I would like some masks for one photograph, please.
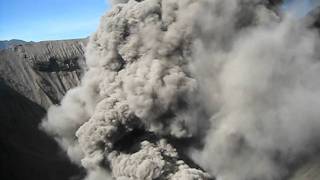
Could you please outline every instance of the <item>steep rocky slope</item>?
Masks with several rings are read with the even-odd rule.
[[[0,51],[0,169],[1,179],[21,180],[24,179],[41,180],[45,179],[52,180],[64,180],[72,178],[77,179],[81,171],[78,167],[74,165],[66,159],[54,140],[43,132],[39,130],[38,126],[41,120],[44,116],[48,107],[52,104],[58,103],[67,90],[79,84],[79,80],[82,72],[81,66],[84,61],[84,49],[86,42],[85,38],[80,40],[52,41],[19,45],[12,48]]]
[[[79,174],[79,168],[73,165],[61,154],[57,145],[53,139],[42,132],[38,130],[38,125],[45,113],[46,112],[44,108],[26,98],[8,86],[2,81],[0,81],[0,161],[0,175],[1,179],[7,179],[18,180],[31,179],[38,180],[45,179],[50,180],[67,179],[72,176]]]
[[[14,47],[6,50],[2,50],[0,54],[0,77],[11,87],[27,98],[45,108],[49,107],[52,104],[57,104],[67,90],[77,85],[80,81],[81,66],[84,64],[84,47],[86,40],[67,40],[65,41],[50,41],[20,45]]]

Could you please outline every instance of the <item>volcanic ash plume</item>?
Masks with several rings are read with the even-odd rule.
[[[42,125],[47,132],[53,135],[67,153],[71,160],[87,169],[88,173],[87,180],[106,179],[131,180],[171,179],[173,180],[210,179],[215,176],[218,180],[275,180],[285,178],[294,166],[304,158],[312,157],[317,151],[320,135],[320,113],[317,109],[320,104],[320,68],[316,52],[319,37],[302,23],[282,13],[275,7],[276,1],[258,0],[128,0],[115,0],[111,11],[102,17],[98,31],[91,36],[86,53],[88,70],[83,77],[81,86],[69,91],[59,106],[54,106],[49,109],[48,116]]]
[[[99,29],[91,38],[87,50],[87,59],[88,71],[83,78],[81,86],[70,91],[59,106],[52,107],[49,111],[47,120],[43,124],[46,130],[56,135],[56,139],[66,150],[73,161],[79,163],[90,171],[95,171],[103,169],[111,169],[112,176],[117,179],[210,179],[209,175],[198,169],[191,167],[183,161],[174,147],[167,143],[163,137],[167,136],[175,139],[192,137],[196,129],[190,125],[195,122],[192,118],[191,101],[189,101],[197,92],[196,80],[192,78],[188,69],[188,62],[191,57],[190,47],[192,35],[192,17],[198,5],[192,1],[171,1],[149,0],[147,1],[130,1],[123,5],[119,0],[110,12],[103,17]],[[137,136],[135,139],[129,136]]]

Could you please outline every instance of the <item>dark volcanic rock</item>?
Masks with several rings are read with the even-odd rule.
[[[307,15],[304,19],[304,20],[307,24],[308,26],[316,28],[318,28],[319,30],[320,26],[320,7],[317,7],[307,14]]]
[[[56,142],[39,129],[39,124],[44,116],[48,107],[59,102],[67,90],[80,84],[80,77],[83,71],[84,57],[84,48],[86,43],[86,39],[80,40],[54,41],[18,45],[8,49],[0,51],[0,179],[21,180],[66,180],[71,178],[78,179],[82,172],[80,168],[72,164],[59,148]]]
[[[0,169],[1,179],[16,180],[25,180],[29,179],[36,180],[66,180],[73,176],[79,176],[80,172],[79,168],[71,164],[68,160],[58,148],[58,146],[54,140],[43,132],[38,130],[38,125],[45,114],[45,109],[15,91],[0,80],[0,151]]]

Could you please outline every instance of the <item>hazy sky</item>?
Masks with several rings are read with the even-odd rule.
[[[0,40],[19,39],[30,41],[65,39],[80,38],[88,36],[96,29],[101,15],[110,7],[107,3],[107,0],[0,0]],[[295,13],[301,16],[315,6],[311,1],[319,4],[320,0],[288,0],[286,9],[293,9]]]

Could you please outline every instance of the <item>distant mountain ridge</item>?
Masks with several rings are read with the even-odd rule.
[[[14,39],[10,40],[6,40],[0,41],[0,50],[5,49],[7,49],[16,45],[20,45],[28,43],[32,43],[33,42],[28,42],[21,40],[17,39]]]

